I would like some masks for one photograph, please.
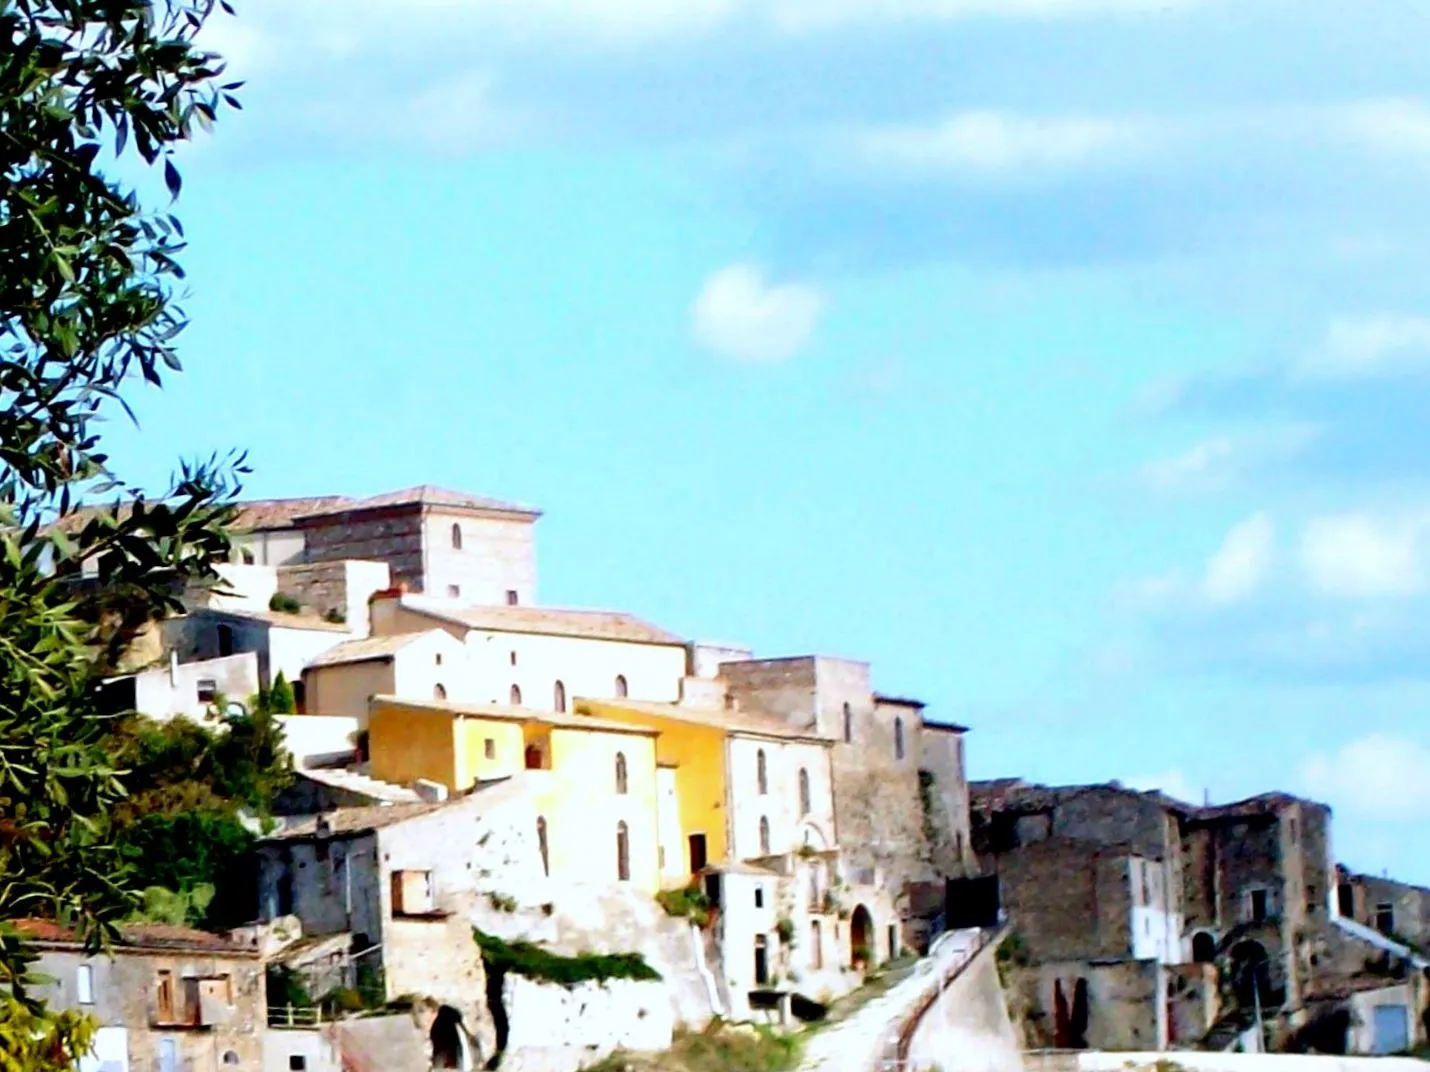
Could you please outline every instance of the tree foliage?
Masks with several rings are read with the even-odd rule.
[[[98,694],[99,679],[138,627],[176,610],[185,585],[213,581],[212,562],[227,551],[226,525],[241,459],[182,466],[173,486],[152,500],[113,473],[100,441],[99,422],[139,380],[157,385],[180,365],[174,348],[185,317],[174,300],[184,239],[181,224],[171,213],[146,211],[135,193],[112,176],[136,164],[161,172],[172,199],[181,186],[171,153],[195,128],[212,122],[234,85],[221,85],[222,66],[193,43],[216,0],[0,0],[0,384],[0,875],[0,921],[35,915],[60,918],[97,949],[134,907],[124,860],[107,820],[124,791],[101,744],[106,728]],[[27,975],[30,956],[13,931],[0,930],[0,1068],[63,1068],[85,1041],[66,1017],[45,1012]],[[79,502],[111,500],[108,508],[84,511]]]

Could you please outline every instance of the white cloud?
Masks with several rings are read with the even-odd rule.
[[[1408,596],[1423,591],[1426,585],[1430,532],[1430,518],[1420,515],[1388,519],[1353,513],[1314,518],[1304,527],[1301,544],[1302,565],[1310,586],[1326,595],[1358,598]]]
[[[1415,316],[1375,316],[1351,318],[1338,318],[1332,321],[1323,343],[1295,365],[1293,371],[1299,378],[1319,380],[1352,380],[1430,371],[1430,318]]]
[[[1390,154],[1418,157],[1430,164],[1430,108],[1418,101],[1403,99],[1384,99],[1367,101],[1333,110],[1330,124],[1344,136],[1366,147]]]
[[[1245,477],[1258,467],[1294,456],[1304,450],[1319,434],[1319,428],[1309,422],[1270,426],[1217,436],[1195,443],[1181,454],[1154,460],[1145,464],[1138,473],[1138,483],[1147,490],[1166,495],[1223,490]]]
[[[744,361],[759,362],[783,361],[793,356],[808,344],[827,302],[821,291],[809,285],[793,283],[768,284],[761,269],[753,265],[735,264],[715,272],[705,282],[692,308],[694,338],[701,346],[717,354]]]
[[[1058,171],[1098,165],[1143,147],[1153,140],[1150,128],[1142,121],[1084,117],[1041,118],[994,111],[962,112],[932,124],[868,128],[853,134],[853,148],[857,158],[870,165],[918,174],[968,173],[979,174]]]
[[[1418,742],[1377,732],[1353,741],[1333,753],[1316,755],[1306,762],[1302,771],[1303,780],[1311,793],[1347,813],[1387,821],[1420,822],[1430,818],[1430,778],[1425,777],[1430,768],[1430,749]]]
[[[1228,533],[1220,547],[1207,563],[1202,589],[1207,599],[1215,605],[1227,605],[1240,602],[1254,594],[1263,581],[1271,563],[1274,547],[1275,529],[1270,519],[1265,513],[1258,513],[1237,524]]]

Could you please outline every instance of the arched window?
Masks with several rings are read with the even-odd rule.
[[[905,749],[904,726],[902,719],[896,717],[894,724],[894,735],[895,753],[896,759],[901,760],[905,758]]]
[[[767,817],[761,816],[759,824],[759,834],[761,855],[770,855],[771,849],[770,824]]]
[[[843,717],[842,734],[844,743],[852,743],[853,731],[853,719],[851,706],[848,702],[844,702],[842,710]]]
[[[549,877],[550,873],[549,862],[549,852],[547,823],[544,817],[538,817],[537,826],[538,846],[541,858],[544,874]]]
[[[617,675],[615,682],[615,696],[618,698],[626,698],[628,695],[628,685],[627,680],[624,675]]]
[[[554,710],[558,712],[565,712],[567,708],[566,690],[563,682],[558,680],[554,686]]]
[[[627,762],[624,753],[617,753],[615,761],[615,781],[617,794],[625,795],[628,791],[628,777]]]
[[[806,769],[800,768],[798,779],[800,816],[808,815],[811,810],[811,796],[809,775]]]
[[[759,794],[764,795],[768,793],[768,781],[766,755],[762,749],[757,752],[757,786]]]
[[[522,694],[519,685],[514,684],[510,687],[509,698],[509,702],[511,706],[521,706],[522,702]]]
[[[630,874],[629,834],[627,823],[620,821],[617,828],[618,881],[630,881]]]
[[[443,684],[438,683],[434,685],[433,692],[434,699],[441,701],[447,699],[447,692]]]
[[[451,545],[454,550],[461,550],[463,546],[463,539],[461,527],[459,523],[453,523],[451,527]]]
[[[811,925],[811,968],[815,970],[821,970],[823,966],[822,929],[820,920],[812,920]]]
[[[224,624],[219,624],[217,628],[217,636],[218,652],[220,657],[232,655],[234,651],[234,632],[231,626]]]

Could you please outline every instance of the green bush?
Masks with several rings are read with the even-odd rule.
[[[706,927],[710,917],[710,902],[704,891],[698,885],[684,888],[658,891],[655,898],[667,915],[678,918],[687,918],[698,927]]]
[[[473,933],[489,975],[501,975],[509,972],[534,980],[570,987],[583,982],[603,982],[609,980],[658,981],[662,977],[637,953],[613,954],[581,954],[570,957],[554,953],[526,941],[509,942],[474,927]]]
[[[367,1008],[367,1003],[361,993],[356,989],[345,987],[335,987],[324,995],[319,1003],[324,1012],[329,1014],[342,1013],[353,1013],[363,1011]]]
[[[274,612],[290,614],[296,614],[301,612],[303,607],[300,601],[290,595],[276,591],[269,601],[269,609]]]
[[[300,973],[288,965],[269,965],[266,974],[266,988],[268,1005],[276,1007],[311,1008],[315,1004]]]
[[[280,668],[267,695],[267,714],[296,714],[296,703],[293,689]]]

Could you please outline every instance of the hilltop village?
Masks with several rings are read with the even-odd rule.
[[[874,1041],[904,1053],[939,987],[986,959],[1018,1048],[1070,1050],[1276,1049],[1391,1054],[1425,1044],[1430,992],[1430,891],[1337,867],[1328,807],[1279,793],[1212,807],[1113,784],[1041,787],[1014,778],[969,784],[964,760],[968,732],[912,698],[880,692],[868,663],[810,654],[774,655],[682,637],[625,611],[550,608],[538,598],[535,509],[426,486],[362,500],[336,496],[244,503],[221,586],[184,593],[185,612],[144,629],[108,688],[114,710],[222,727],[249,698],[291,688],[293,710],[275,715],[293,770],[253,826],[256,858],[226,881],[254,918],[218,933],[170,922],[134,921],[109,958],[89,956],[58,923],[24,920],[55,1004],[97,1016],[96,1070],[257,1068],[294,1071],[504,1067],[570,1072],[620,1051],[661,1051],[681,1029],[748,1020],[793,1030],[882,972],[904,972]]]

